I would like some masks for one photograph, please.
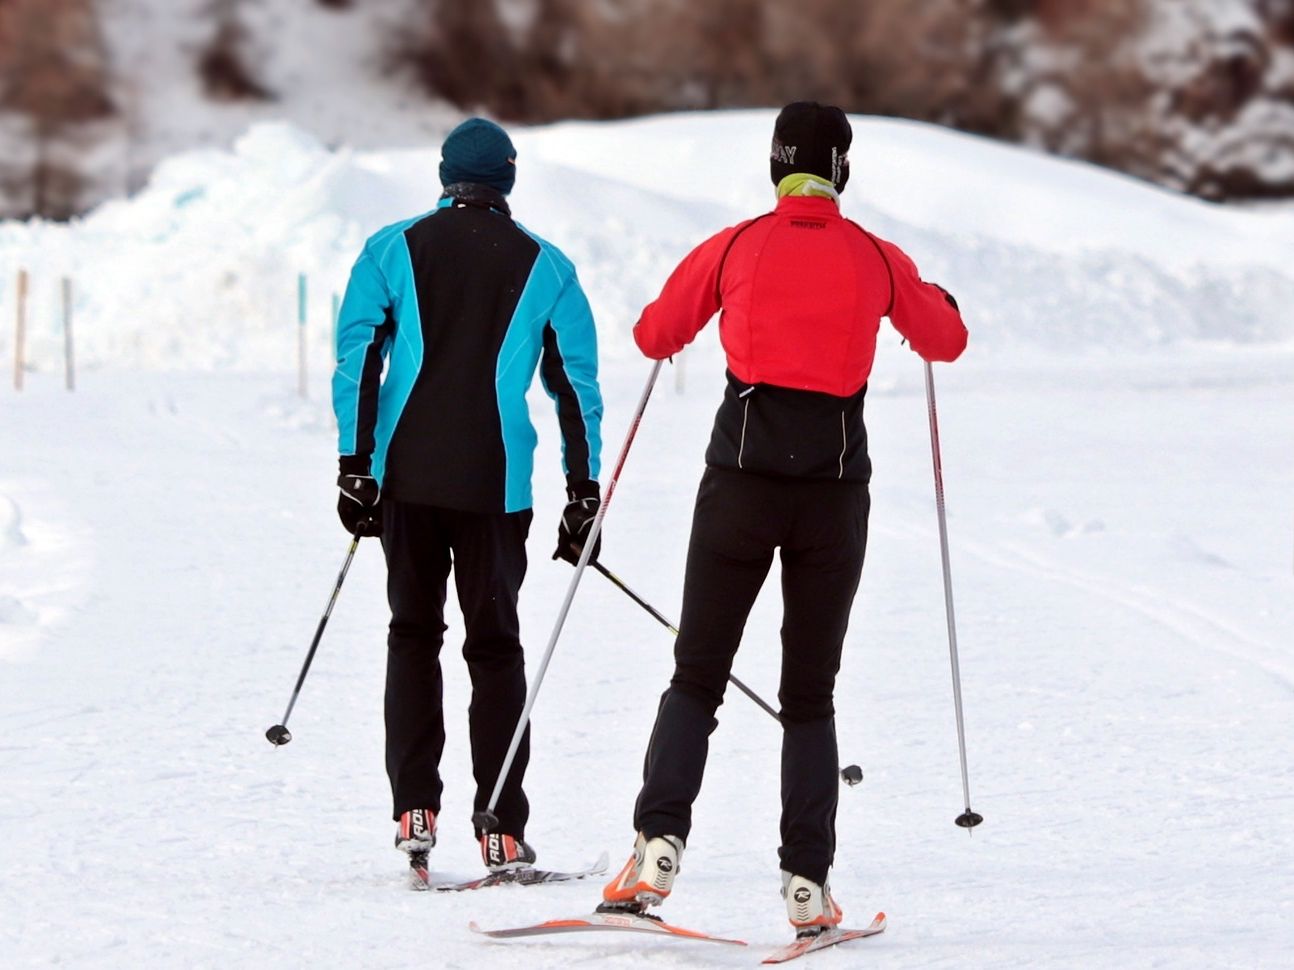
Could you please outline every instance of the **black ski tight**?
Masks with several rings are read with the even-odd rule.
[[[687,561],[682,619],[675,647],[675,673],[662,700],[644,766],[644,784],[635,809],[635,825],[649,837],[670,833],[686,839],[691,826],[691,806],[699,792],[717,707],[722,703],[727,678],[751,608],[780,548],[783,612],[780,699],[784,732],[782,754],[782,868],[823,883],[834,855],[838,760],[834,728],[833,692],[851,607],[858,586],[865,551],[870,500],[867,486],[861,483],[773,478],[711,467],[704,473],[698,494]]]

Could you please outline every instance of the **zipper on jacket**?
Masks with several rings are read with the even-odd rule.
[[[839,459],[839,469],[838,480],[843,480],[843,461],[847,448],[847,437],[845,413],[842,409],[841,414],[842,448]]]
[[[748,396],[744,404],[743,415],[743,421],[738,455],[737,460],[739,469],[744,468],[743,463],[744,446],[746,435],[749,405],[749,399]],[[747,396],[753,389],[752,387],[741,396]]]

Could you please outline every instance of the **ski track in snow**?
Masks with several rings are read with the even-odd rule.
[[[811,958],[825,967],[1282,967],[1294,938],[1290,674],[1290,523],[1275,512],[1287,506],[1294,461],[1249,427],[1255,413],[1273,430],[1294,422],[1291,355],[1237,351],[1124,359],[1115,370],[1090,361],[977,361],[937,368],[973,803],[987,821],[971,838],[951,824],[961,802],[920,367],[885,336],[868,414],[876,470],[870,553],[839,680],[840,759],[863,765],[864,784],[841,792],[835,889],[850,922],[883,908],[891,918],[886,934]],[[665,915],[676,923],[748,939],[748,950],[636,938],[484,943],[465,925],[505,926],[587,910],[597,898],[599,881],[448,896],[410,893],[391,836],[381,750],[383,571],[378,547],[363,543],[292,720],[293,743],[273,750],[262,731],[279,719],[346,547],[333,510],[333,441],[322,376],[302,402],[288,374],[98,374],[69,396],[48,377],[5,403],[0,452],[25,457],[0,483],[25,541],[0,548],[0,591],[36,611],[36,623],[0,625],[0,914],[0,966],[378,967],[749,966],[788,936],[777,888],[777,725],[734,690],[722,710],[688,855]],[[546,866],[577,866],[610,849],[613,868],[631,843],[630,812],[644,743],[670,667],[669,634],[597,574],[586,575],[536,709],[531,835]],[[603,562],[667,616],[677,618],[691,502],[723,377],[712,334],[686,354],[684,391],[667,372],[651,403],[608,520]],[[450,879],[479,871],[471,830],[461,626],[451,600],[446,648],[447,788],[434,869]],[[521,619],[534,664],[571,571],[548,559],[562,494],[551,405],[538,394],[537,508]],[[776,576],[757,603],[733,672],[773,701],[779,661]],[[649,366],[615,358],[605,368],[607,453],[613,457]]]

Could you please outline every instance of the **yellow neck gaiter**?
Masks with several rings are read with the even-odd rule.
[[[839,194],[829,180],[810,173],[793,173],[783,178],[776,186],[776,191],[778,199],[790,196],[817,196],[829,198],[839,205]]]

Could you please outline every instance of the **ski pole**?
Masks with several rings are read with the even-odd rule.
[[[499,824],[495,812],[504,784],[530,720],[531,713],[583,573],[591,558],[606,514],[613,498],[616,486],[664,361],[657,360],[654,364],[633,416],[617,461],[607,486],[606,494],[598,509],[591,526],[538,670],[527,691],[527,696],[486,809],[473,813],[473,823],[479,831],[491,832]]]
[[[629,597],[677,637],[680,631],[665,617],[636,593],[599,561],[594,561],[591,565]],[[728,680],[761,708],[781,724],[782,719],[779,713],[730,671]],[[863,780],[862,768],[854,763],[840,770],[841,779],[851,786],[855,786]]]
[[[956,719],[965,807],[965,812],[954,819],[957,825],[969,830],[981,823],[984,818],[971,810],[958,653],[957,646],[942,472],[932,367],[929,361],[925,361],[925,376],[936,498],[941,550],[947,622]]]
[[[291,742],[292,736],[286,726],[300,692],[325,628],[336,602],[345,578],[358,548],[360,537],[357,533],[353,538],[326,609],[321,618],[285,712],[282,721],[266,730],[266,737],[274,746],[281,746]]]

